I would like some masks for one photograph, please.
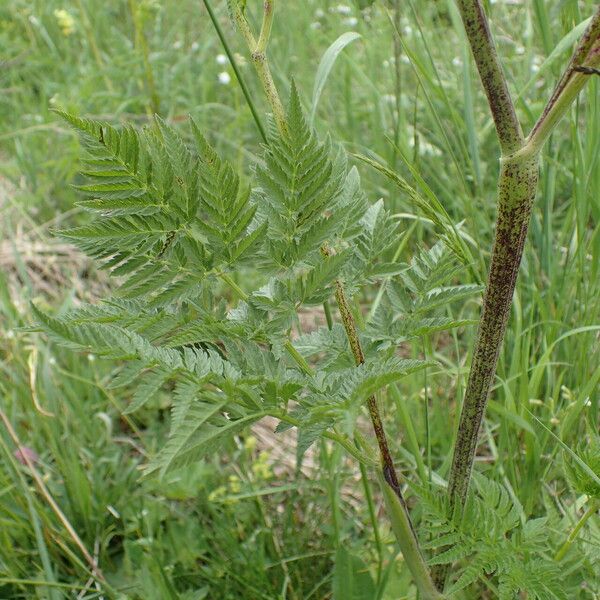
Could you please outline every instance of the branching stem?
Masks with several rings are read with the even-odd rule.
[[[481,316],[456,439],[449,481],[449,493],[451,506],[463,505],[466,500],[478,437],[508,320],[532,207],[537,188],[539,155],[543,145],[559,121],[566,113],[589,77],[577,67],[595,68],[600,62],[600,6],[596,11],[571,60],[541,116],[529,136],[523,139],[513,105],[480,0],[457,0],[465,28],[489,103],[502,151],[501,165],[498,186],[498,209],[495,238]],[[447,568],[436,569],[434,577],[438,588],[443,589]]]
[[[588,76],[573,69],[578,65],[595,66],[600,62],[600,8],[598,8],[555,91],[541,117],[526,140],[521,139],[519,126],[514,121],[514,107],[509,95],[500,64],[497,57],[480,0],[458,0],[462,18],[490,105],[503,151],[498,187],[498,211],[495,238],[481,317],[458,430],[449,482],[449,492],[452,504],[465,502],[478,436],[507,323],[533,202],[537,188],[539,153],[543,144],[583,87]]]
[[[284,109],[270,70],[266,55],[266,48],[272,25],[274,9],[274,0],[265,1],[264,5],[265,9],[262,26],[258,42],[251,30],[240,3],[235,0],[230,0],[230,7],[232,16],[249,49],[252,62],[261,82],[268,100],[273,112],[273,116],[279,130],[283,131],[287,128]]]
[[[460,12],[492,114],[503,154],[509,154],[520,148],[523,142],[523,136],[502,68],[483,8],[481,0],[456,0]]]

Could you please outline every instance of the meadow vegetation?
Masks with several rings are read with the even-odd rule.
[[[470,501],[458,518],[446,493],[494,236],[501,146],[456,4],[448,2],[279,2],[266,36],[272,84],[222,2],[9,0],[0,7],[0,369],[0,598],[269,599],[382,599],[439,597],[421,586],[397,525],[409,513],[423,554],[438,584],[451,564],[445,598],[597,598],[600,587],[600,442],[598,436],[600,387],[600,130],[597,76],[585,72],[586,86],[541,150],[538,186],[508,324],[477,445]],[[591,1],[550,3],[535,1],[485,4],[518,119],[526,133],[533,128],[597,7]],[[173,180],[197,185],[212,203],[203,237],[211,262],[189,262],[190,246],[177,249],[195,210],[178,191],[170,228],[143,248],[153,259],[127,264],[110,279],[98,260],[134,250],[106,236],[106,215],[123,219],[124,188],[95,188],[101,175],[123,186],[123,172],[97,175],[107,147],[128,165],[131,146],[163,196],[170,199]],[[289,198],[278,167],[318,140],[326,186],[289,238],[282,203],[256,207],[257,198]],[[390,497],[390,469],[380,476],[367,407],[378,406],[400,486]],[[211,390],[194,413],[187,401],[217,372],[229,399],[260,388],[260,412],[228,403]],[[202,438],[189,450],[172,435],[187,419],[230,431],[224,439]],[[244,18],[261,43],[262,2],[247,0]],[[283,289],[265,283],[282,265],[292,273]],[[228,412],[220,421],[205,413],[211,401]],[[232,307],[237,330],[223,330],[225,315]],[[128,196],[144,195],[127,180]],[[207,282],[188,279],[204,269]],[[362,361],[352,335],[364,345]],[[261,190],[245,198],[247,184]],[[323,213],[324,196],[336,199]],[[121,300],[99,304],[118,293]]]

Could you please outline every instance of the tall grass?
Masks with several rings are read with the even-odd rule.
[[[130,117],[144,124],[152,101],[129,4],[84,2],[103,69],[99,67],[81,10],[75,2],[9,0],[0,7],[0,165],[1,263],[0,292],[0,355],[2,407],[25,445],[38,453],[37,467],[54,497],[114,588],[133,598],[280,597],[322,598],[331,587],[333,550],[342,544],[371,565],[384,548],[385,598],[406,597],[407,574],[395,556],[388,529],[368,535],[369,505],[349,494],[345,483],[352,473],[339,454],[324,446],[314,458],[314,487],[299,478],[275,494],[281,472],[272,456],[274,474],[264,479],[252,473],[250,455],[242,440],[230,449],[232,461],[209,460],[165,486],[140,479],[137,467],[164,437],[168,397],[135,419],[122,415],[126,400],[106,387],[111,368],[89,357],[65,355],[36,338],[37,356],[31,364],[33,339],[18,329],[29,323],[28,301],[42,297],[63,310],[82,295],[82,280],[97,275],[76,257],[50,295],[43,285],[48,252],[31,242],[51,243],[49,229],[59,219],[81,223],[87,216],[71,209],[76,196],[70,187],[79,146],[48,111],[54,105],[117,122]],[[539,185],[510,319],[476,455],[477,466],[507,487],[523,506],[523,516],[554,514],[568,531],[584,513],[584,498],[567,485],[562,469],[563,449],[531,413],[571,448],[597,430],[600,371],[598,332],[600,308],[600,127],[597,78],[591,77],[587,89],[551,137],[542,154]],[[352,151],[388,166],[421,190],[410,168],[418,172],[455,222],[465,220],[460,232],[474,258],[472,281],[484,280],[493,233],[498,146],[454,2],[404,3],[393,17],[378,3],[342,15],[331,2],[289,3],[290,19],[275,21],[269,48],[274,81],[284,87],[292,71],[301,90],[312,90],[316,65],[330,43],[350,29],[363,35],[340,54],[323,91],[315,118],[316,127],[330,131]],[[241,166],[254,163],[255,122],[230,67],[215,58],[224,50],[201,3],[186,0],[176,3],[136,3],[148,10],[143,29],[161,113],[175,123],[191,113],[225,154]],[[15,455],[16,447],[3,428],[1,471],[0,597],[100,597],[91,570]],[[489,7],[500,55],[524,130],[531,129],[595,5],[591,2],[536,3],[492,3]],[[466,356],[474,331],[432,340],[434,354],[448,369],[446,377],[410,378],[401,390],[415,435],[406,429],[406,413],[390,407],[384,419],[393,440],[406,435],[400,467],[420,464],[425,478],[448,479],[451,449],[466,384]],[[363,165],[360,172],[373,198],[381,196],[411,234],[397,247],[400,261],[412,255],[416,241],[430,241],[434,228],[388,177]],[[574,544],[594,548],[600,537],[597,523],[591,518]],[[75,32],[65,36],[53,11],[65,8],[75,19]],[[238,67],[254,98],[262,98],[248,63],[238,59]],[[214,2],[217,21],[231,34],[224,2]],[[480,308],[471,300],[461,310],[468,319]],[[330,504],[323,501],[325,493],[337,500],[333,525]],[[36,372],[33,388],[43,415],[33,402],[31,372]],[[221,71],[230,74],[231,84],[218,83]],[[234,41],[232,51],[242,56],[243,45]],[[234,506],[239,524],[232,528]]]

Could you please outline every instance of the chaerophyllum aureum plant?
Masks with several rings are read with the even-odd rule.
[[[502,149],[496,235],[477,338],[456,440],[447,496],[423,471],[411,486],[420,499],[420,524],[413,525],[380,408],[390,396],[403,403],[397,383],[414,372],[435,366],[434,360],[400,358],[399,344],[469,323],[446,316],[452,303],[478,292],[479,286],[455,284],[464,255],[456,227],[441,232],[442,240],[404,264],[391,259],[398,242],[398,225],[381,201],[372,202],[362,189],[357,167],[349,167],[346,151],[329,137],[319,138],[306,119],[294,84],[285,109],[269,69],[266,53],[275,3],[265,0],[262,27],[256,39],[245,16],[245,2],[231,1],[231,15],[246,42],[272,111],[265,133],[263,157],[251,174],[239,174],[212,147],[192,119],[185,135],[157,116],[153,124],[140,130],[58,112],[80,135],[85,151],[81,171],[87,182],[77,187],[85,198],[79,204],[93,216],[88,224],[59,232],[119,279],[115,295],[98,304],[82,305],[57,319],[34,308],[42,328],[62,345],[122,362],[111,387],[135,387],[127,412],[145,407],[166,385],[173,393],[170,437],[145,470],[160,476],[199,460],[267,415],[278,420],[277,430],[297,429],[297,461],[320,437],[337,444],[364,467],[376,470],[390,523],[420,598],[433,599],[453,594],[481,579],[506,600],[523,591],[531,598],[566,598],[557,567],[567,550],[552,559],[543,555],[545,519],[524,521],[519,505],[501,486],[479,475],[468,489],[477,438],[508,317],[537,182],[538,156],[545,140],[600,62],[600,9],[591,20],[567,70],[530,135],[523,137],[480,2],[463,0],[457,2],[489,102]],[[299,312],[323,305],[328,325],[309,332],[302,331]],[[386,282],[366,324],[355,297]],[[375,449],[356,424],[362,414],[371,421]],[[445,586],[449,566],[454,564],[451,582]],[[419,196],[401,179],[404,190]]]

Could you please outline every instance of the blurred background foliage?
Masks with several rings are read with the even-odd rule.
[[[120,598],[257,598],[330,598],[336,548],[343,546],[371,565],[376,549],[355,465],[324,443],[309,456],[300,475],[294,471],[294,437],[280,438],[267,423],[216,457],[165,481],[141,479],[139,466],[159,447],[168,428],[168,394],[133,419],[121,414],[127,400],[107,388],[114,365],[96,361],[94,356],[59,353],[42,338],[21,331],[30,322],[29,303],[33,299],[61,312],[73,303],[102,297],[111,283],[68,245],[52,236],[52,228],[86,220],[73,203],[79,146],[75,135],[50,111],[55,107],[117,123],[127,120],[143,126],[155,112],[174,123],[185,122],[190,113],[215,145],[246,174],[256,162],[261,141],[233,71],[201,1],[4,0],[0,9],[0,405],[52,494]],[[362,35],[341,53],[324,88],[314,124],[354,153],[371,156],[414,182],[415,171],[424,179],[462,230],[475,259],[470,277],[484,278],[493,229],[499,151],[488,110],[452,1],[338,2],[308,0],[279,3],[270,48],[271,66],[280,89],[287,90],[292,76],[309,108],[317,65],[328,46],[343,32],[356,31]],[[600,107],[595,77],[566,120],[560,125],[544,152],[538,195],[507,337],[483,434],[478,464],[521,501],[525,516],[552,515],[551,544],[559,545],[581,514],[586,497],[567,483],[559,438],[570,447],[597,435],[600,370]],[[11,437],[0,427],[0,598],[95,598],[112,596],[96,584],[67,531],[35,486]],[[498,1],[485,4],[525,130],[534,123],[569,57],[570,51],[594,5],[593,1]],[[424,380],[422,374],[406,379],[402,392],[419,427],[417,435],[430,464],[444,476],[448,467],[453,423],[464,388],[468,353],[475,332],[473,328],[429,341],[446,372]],[[371,201],[382,197],[408,233],[399,259],[408,261],[418,244],[432,245],[436,231],[409,199],[379,173],[358,162]],[[600,554],[600,525],[591,518],[576,545],[571,572],[590,573],[580,598],[594,598],[593,558]],[[267,110],[260,88],[221,0],[212,2],[257,106]],[[386,598],[415,597],[389,531],[381,531],[390,566]],[[392,403],[386,410],[393,441],[403,437]],[[468,319],[478,315],[477,301],[460,309]],[[259,14],[259,0],[247,0],[251,18]],[[306,314],[306,323],[315,323],[322,315]],[[367,307],[372,295],[358,299]]]

